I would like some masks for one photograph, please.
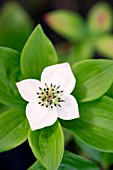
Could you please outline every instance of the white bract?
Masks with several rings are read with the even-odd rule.
[[[68,63],[62,63],[64,64],[59,64],[47,67],[43,70],[41,77],[41,81],[40,81],[33,79],[29,79],[23,80],[17,83],[16,84],[21,95],[23,99],[29,102],[26,107],[26,114],[32,130],[43,128],[50,125],[54,124],[58,117],[65,120],[69,120],[80,117],[79,116],[78,105],[76,99],[71,95],[70,94],[73,90],[75,86],[76,81],[74,76]]]

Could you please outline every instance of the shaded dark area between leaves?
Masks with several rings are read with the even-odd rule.
[[[76,153],[77,155],[78,152],[76,151],[80,148],[74,143],[76,142],[72,139],[67,145],[65,148],[65,149],[71,151],[69,152]]]
[[[33,154],[32,153],[32,152],[27,141],[25,142],[21,145],[17,147],[16,148],[6,152],[0,154],[0,169],[3,170],[25,170],[31,166],[36,160]]]

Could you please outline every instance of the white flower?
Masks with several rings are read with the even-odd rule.
[[[26,110],[26,114],[32,130],[43,128],[50,125],[54,124],[58,117],[65,120],[70,120],[79,117],[78,106],[76,99],[71,95],[70,94],[73,90],[75,86],[76,81],[74,76],[68,63],[62,63],[64,64],[59,64],[47,67],[43,70],[41,77],[41,82],[37,80],[33,79],[29,79],[23,80],[17,83],[16,84],[21,95],[23,99],[29,102],[27,105]]]

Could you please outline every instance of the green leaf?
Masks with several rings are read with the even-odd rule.
[[[83,40],[87,30],[86,31],[86,26],[85,22],[82,17],[78,14],[72,11],[68,10],[58,10],[51,12],[47,14],[46,13],[45,20],[50,27],[56,32],[65,38],[70,41],[78,41]]]
[[[81,153],[82,155],[86,155],[86,157],[88,157],[93,160],[99,163],[100,163],[100,164],[103,168],[104,169],[109,169],[109,167],[113,162],[113,153],[100,152],[100,151],[94,149],[83,143],[79,140],[76,139],[76,141],[78,145],[81,149],[82,150]]]
[[[91,43],[92,42],[85,41],[81,43],[74,46],[73,47],[69,55],[70,59],[71,57],[75,58],[75,62],[78,62],[83,60],[90,59],[93,57],[94,51],[93,47]],[[74,65],[74,62],[73,63]]]
[[[73,66],[73,72],[77,81],[77,83],[75,87],[75,89],[73,93],[80,102],[85,102],[94,100],[102,96],[110,87],[113,81],[113,61],[111,60],[87,60],[78,63],[74,65]]]
[[[6,3],[2,8],[0,12],[0,45],[3,46],[9,47],[18,50],[16,51],[21,51],[27,39],[33,28],[33,24],[30,17],[20,5],[15,2],[8,2],[10,3]]]
[[[49,127],[44,128],[36,131],[30,131],[29,134],[28,138],[30,146],[35,156],[42,164],[47,170],[57,170],[58,167],[62,159],[63,154],[64,150],[64,140],[62,130],[59,122],[57,121],[55,124]]]
[[[92,32],[103,32],[112,30],[113,19],[112,18],[113,15],[111,6],[107,3],[103,2],[100,2],[95,5],[93,7],[88,14],[88,23],[90,28]]]
[[[7,110],[8,108],[8,107],[0,103],[0,114]]]
[[[97,162],[101,162],[102,160],[102,153],[103,153],[105,152],[101,152],[97,150],[96,150],[93,148],[87,145],[81,141],[79,140],[75,137],[75,141],[80,148],[81,151],[80,152],[81,154],[86,156],[87,157],[88,157],[93,160]]]
[[[31,167],[26,170],[46,170],[38,160],[31,166]]]
[[[72,133],[68,130],[64,128],[63,129],[64,138],[65,146],[69,146],[67,145],[72,141],[74,137],[73,133]]]
[[[47,38],[42,29],[40,25],[38,25],[33,32],[25,45],[25,46],[22,52],[21,59],[21,69],[24,77],[27,78],[33,78],[40,79],[41,73],[45,67],[50,66],[48,65],[56,64],[57,60],[57,56],[54,48],[52,44],[48,38]]]
[[[59,44],[59,46],[57,46],[57,51],[59,58],[59,62],[67,62],[71,64],[71,65],[81,61],[84,60],[91,59],[93,56],[94,52],[93,45],[92,46],[91,42],[85,41],[83,42],[82,42],[78,44],[74,45],[69,49],[68,44],[63,44]],[[63,45],[64,45],[64,49],[63,50]]]
[[[9,48],[0,47],[0,102],[6,105],[10,105],[11,106],[24,104],[24,102],[22,98],[21,98],[19,94],[15,83],[18,81],[21,75],[19,66],[20,62],[20,57],[19,53]]]
[[[113,59],[113,36],[111,35],[112,36],[108,35],[105,35],[97,39],[97,42],[96,40],[95,45],[97,52],[106,57],[108,57],[112,59]]]
[[[102,161],[101,164],[103,165],[104,169],[110,169],[110,165],[111,167],[113,163],[113,153],[103,153],[102,157]]]
[[[63,126],[69,130],[71,130],[75,135],[78,138],[83,142],[92,147],[98,150],[108,152],[113,152],[113,99],[105,96],[95,101],[87,103],[83,103],[80,105],[79,106],[80,113],[80,117],[81,118],[70,121],[65,121],[61,120],[62,126]]]
[[[83,157],[77,155],[67,151],[66,150],[61,164],[59,168],[57,169],[60,170],[83,170],[81,169],[88,170],[99,170],[99,169],[96,165],[96,164],[91,161],[88,160]],[[27,170],[45,170],[41,164],[37,161]]]
[[[66,150],[61,164],[58,170],[78,170],[82,169],[87,170],[99,170],[99,169],[93,162],[86,159],[82,157],[67,151]]]
[[[112,98],[113,98],[113,83],[107,92],[106,95]]]
[[[16,147],[21,144],[27,139],[27,135],[28,133],[29,127],[26,117],[25,112],[25,108],[24,108],[20,107],[22,108],[11,109],[1,114],[0,115],[0,152],[6,151]]]

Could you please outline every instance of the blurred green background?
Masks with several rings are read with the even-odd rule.
[[[97,57],[102,57],[113,58],[113,48],[112,50],[113,42],[112,32],[113,30],[113,0],[103,1],[90,0],[85,1],[77,0],[66,0],[58,1],[52,0],[54,1],[46,0],[31,0],[27,1],[27,0],[21,1],[23,0],[13,1],[8,0],[6,1],[0,1],[0,45],[10,47],[15,49],[21,51],[29,35],[35,26],[40,22],[46,34],[52,41],[55,45],[58,53],[60,62],[67,61],[71,63],[80,61],[80,60]]]

